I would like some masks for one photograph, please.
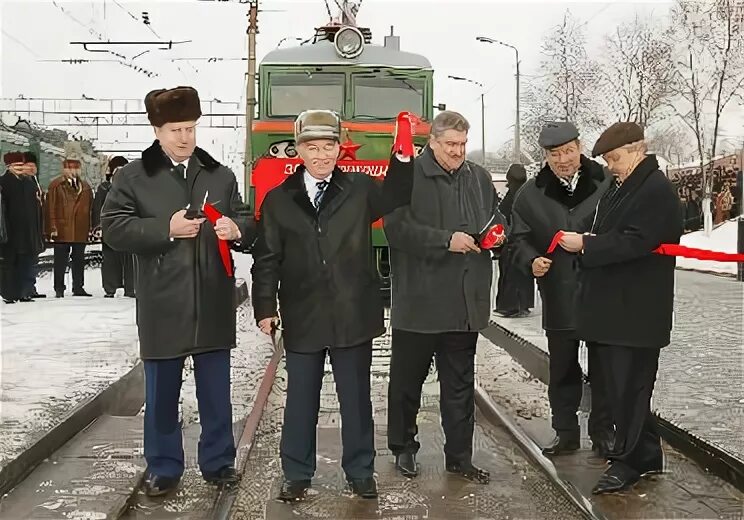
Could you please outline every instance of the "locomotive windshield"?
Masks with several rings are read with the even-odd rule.
[[[356,119],[394,119],[399,112],[408,111],[419,114],[424,113],[424,95],[425,79],[391,74],[381,76],[368,74],[352,74],[352,80],[354,103],[354,111],[352,117]]]
[[[295,116],[311,107],[315,109],[328,109],[342,113],[344,106],[344,92],[345,74],[341,73],[291,72],[273,73],[269,74],[270,88],[270,98],[269,117]]]

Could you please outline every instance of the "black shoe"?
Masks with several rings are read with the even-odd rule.
[[[115,295],[112,293],[106,293],[104,296],[104,298],[114,298]]]
[[[136,298],[136,297],[135,293],[126,293],[125,291],[124,295],[125,297],[132,298]]]
[[[144,486],[146,495],[150,497],[162,496],[176,489],[180,481],[180,477],[164,477],[151,474],[148,474],[145,479]]]
[[[32,300],[33,299],[46,298],[46,294],[41,294],[37,292],[31,295]]]
[[[496,310],[497,314],[502,317],[507,318],[513,317],[517,315],[519,312],[519,310],[501,311]]]
[[[354,494],[366,499],[373,499],[378,497],[377,485],[374,477],[368,477],[370,478],[348,480],[351,490]]]
[[[573,452],[579,449],[580,443],[577,438],[571,438],[556,436],[550,444],[542,449],[542,453],[547,456],[556,456]]]
[[[614,441],[606,438],[599,438],[595,439],[592,439],[592,451],[597,452],[599,456],[606,459],[610,458],[613,452]]]
[[[404,452],[397,455],[396,454],[395,463],[397,469],[403,476],[411,478],[416,477],[418,474],[416,461],[414,453]]]
[[[16,300],[4,299],[2,300],[7,304],[15,304],[16,302]]]
[[[33,299],[29,296],[25,297],[23,297],[18,300],[20,302],[33,302]]]
[[[639,474],[643,477],[651,475],[662,474],[664,471],[664,463],[663,454],[660,454],[656,459],[640,468]]]
[[[282,484],[280,492],[277,498],[282,501],[288,502],[301,500],[305,498],[306,492],[310,487],[312,481],[308,480],[289,480],[285,479]]]
[[[87,293],[84,289],[80,289],[78,290],[74,290],[72,294],[74,295],[72,296],[91,297],[92,297],[92,294]]]
[[[58,298],[64,298],[64,291],[55,291],[55,297]]]
[[[600,478],[598,482],[592,490],[592,494],[600,494],[624,491],[630,489],[639,480],[640,476],[636,471],[620,462],[615,462]]]
[[[236,484],[238,482],[238,478],[235,469],[232,465],[228,465],[213,473],[204,473],[202,474],[205,481],[212,484],[223,485],[227,486]]]
[[[471,464],[463,465],[459,463],[446,463],[446,470],[447,472],[456,474],[470,481],[481,484],[488,484],[490,481],[490,473]]]

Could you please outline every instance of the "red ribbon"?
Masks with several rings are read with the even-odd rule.
[[[218,239],[218,244],[220,255],[228,277],[232,277],[233,275],[232,264],[228,242],[222,239]],[[203,210],[207,219],[212,225],[216,225],[217,220],[223,216],[214,206],[209,203],[204,203]]]
[[[393,147],[393,153],[398,154],[404,157],[414,157],[415,154],[413,140],[413,133],[415,125],[422,120],[410,112],[400,112],[396,119],[396,125],[394,142]]]
[[[504,238],[504,228],[502,224],[497,224],[489,229],[482,237],[479,245],[481,249],[489,250],[497,246]]]
[[[722,262],[744,262],[744,254],[738,254],[713,251],[690,247],[678,244],[663,244],[651,252],[658,254],[668,256],[682,257],[701,260],[706,260]],[[546,254],[551,254],[557,247],[561,239],[565,234],[563,231],[558,231],[553,238]]]

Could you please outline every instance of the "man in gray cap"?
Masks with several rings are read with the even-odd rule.
[[[374,476],[374,427],[370,394],[370,373],[373,338],[384,334],[383,309],[378,273],[373,258],[370,224],[394,209],[410,203],[413,162],[404,163],[392,157],[384,183],[364,174],[342,172],[336,164],[339,153],[340,120],[337,114],[324,110],[308,110],[298,116],[295,126],[296,147],[303,164],[279,186],[269,192],[262,205],[252,271],[252,299],[256,321],[263,332],[269,334],[278,322],[277,294],[280,303],[288,381],[280,453],[285,480],[279,495],[280,500],[289,501],[303,499],[316,469],[316,431],[326,355],[330,356],[340,406],[343,449],[342,466],[353,493],[364,498],[377,498],[377,488]]]
[[[547,123],[539,137],[539,144],[544,148],[546,164],[534,179],[529,180],[519,192],[513,206],[510,239],[513,245],[515,266],[536,277],[543,302],[542,324],[547,336],[550,356],[548,393],[552,415],[552,426],[556,433],[554,440],[542,450],[545,455],[553,456],[575,451],[580,447],[580,431],[577,414],[582,395],[582,371],[578,359],[579,340],[583,337],[577,334],[574,301],[577,284],[575,267],[577,254],[559,249],[548,256],[546,252],[556,232],[562,229],[581,233],[588,230],[597,203],[612,181],[599,164],[582,155],[578,129],[570,122]],[[589,372],[592,394],[592,407],[589,419],[589,435],[592,441],[592,448],[604,457],[608,457],[612,444],[613,430],[609,407],[606,400],[601,369],[595,352],[589,351]]]
[[[616,427],[616,440],[610,460],[612,464],[592,490],[595,494],[619,491],[629,488],[644,474],[662,472],[663,454],[655,419],[649,407],[657,372],[660,349],[669,344],[673,313],[675,258],[651,253],[663,243],[679,243],[683,228],[682,208],[675,188],[660,170],[655,155],[648,155],[642,127],[634,123],[623,122],[613,125],[602,134],[594,147],[593,156],[602,155],[616,181],[600,200],[590,234],[568,233],[560,242],[561,247],[570,253],[580,253],[580,285],[577,322],[579,335],[587,341],[590,351],[599,353]]]

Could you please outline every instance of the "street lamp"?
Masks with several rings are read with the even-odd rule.
[[[458,76],[448,75],[448,78],[459,81],[465,81],[476,85],[481,88],[481,92],[480,96],[481,100],[481,119],[482,141],[482,163],[485,168],[486,162],[485,134],[485,119],[484,96],[484,91],[483,93],[484,86],[482,83],[472,80],[468,78]]]
[[[509,44],[495,39],[483,36],[479,36],[475,39],[480,42],[496,44],[513,49],[515,51],[516,65],[516,119],[514,131],[514,162],[521,163],[520,136],[520,76],[519,63],[520,65],[518,50],[515,46]]]

